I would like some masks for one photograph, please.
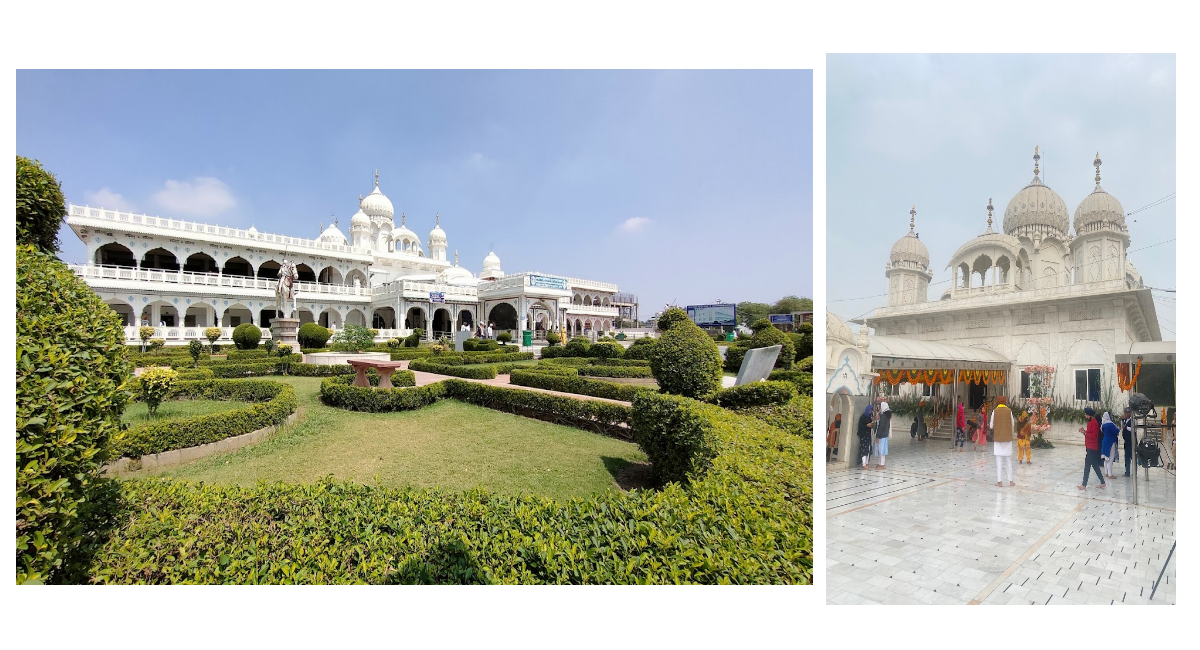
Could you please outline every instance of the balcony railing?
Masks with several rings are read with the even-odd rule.
[[[152,269],[142,269],[131,267],[69,264],[70,269],[84,279],[103,279],[154,282],[207,287],[238,288],[274,291],[277,280],[233,275]],[[327,295],[359,296],[368,297],[372,295],[372,287],[359,287],[311,282],[298,282],[297,287],[298,293],[313,293]]]
[[[147,226],[188,233],[207,235],[216,235],[257,242],[274,244],[291,248],[300,248],[328,252],[369,256],[371,251],[351,246],[327,243],[322,241],[268,233],[264,233],[228,227],[104,209],[71,204],[68,209],[69,217],[97,219],[119,223]]]
[[[590,305],[571,304],[567,310],[568,315],[576,314],[583,315],[588,315],[615,316],[619,315],[619,308],[611,306]]]
[[[163,339],[168,345],[185,343],[195,339],[207,343],[205,336],[206,326],[160,326],[154,328],[152,339]],[[411,334],[412,329],[379,329],[375,339],[375,343],[383,343],[392,338],[403,338]],[[141,344],[140,326],[125,326],[124,331],[127,344]],[[232,344],[232,334],[235,327],[221,327],[221,336],[216,342],[220,345]],[[270,328],[263,327],[261,332],[263,341],[273,338]]]

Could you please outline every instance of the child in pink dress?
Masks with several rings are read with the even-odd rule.
[[[973,428],[972,440],[974,445],[974,451],[982,451],[986,446],[987,440],[986,427],[972,420],[971,424]]]

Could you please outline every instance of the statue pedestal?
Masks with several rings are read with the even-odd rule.
[[[298,340],[298,331],[300,323],[299,319],[275,318],[271,320],[271,333],[277,347],[282,344],[291,345],[293,349],[293,353],[300,353],[300,346]]]

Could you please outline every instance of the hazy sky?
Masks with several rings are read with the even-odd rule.
[[[1073,217],[1076,206],[1094,187],[1093,158],[1100,152],[1102,187],[1118,199],[1128,213],[1176,192],[1175,63],[1174,56],[1087,55],[831,55],[827,57],[827,229],[828,309],[846,319],[858,317],[886,303],[885,266],[893,243],[908,232],[910,206],[915,203],[917,232],[930,251],[933,275],[928,298],[936,301],[949,286],[951,271],[944,269],[958,246],[987,230],[987,199],[992,198],[999,232],[1007,202],[1032,179],[1034,145],[1040,145],[1042,180],[1062,197]],[[1174,200],[1126,218],[1131,236],[1130,257],[1148,286],[1175,289],[1176,242],[1141,249],[1176,237]],[[1174,293],[1153,292],[1163,339],[1175,339],[1176,322]]]
[[[476,273],[492,244],[506,272],[538,271],[613,282],[639,296],[646,316],[670,301],[694,305],[716,299],[772,302],[785,294],[812,295],[812,270],[807,261],[812,239],[812,71],[551,72],[333,71],[327,72],[19,71],[17,75],[17,153],[43,162],[59,178],[70,202],[311,237],[336,214],[346,234],[360,194],[372,191],[374,169],[379,168],[382,190],[425,242],[437,212],[462,265]],[[77,263],[86,255],[82,242],[64,225],[62,258]]]

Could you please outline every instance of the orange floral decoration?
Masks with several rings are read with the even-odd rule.
[[[1142,360],[1138,359],[1133,375],[1130,377],[1129,371],[1130,367],[1130,363],[1117,363],[1117,370],[1118,384],[1121,390],[1126,392],[1131,390],[1136,383],[1142,366]]]

